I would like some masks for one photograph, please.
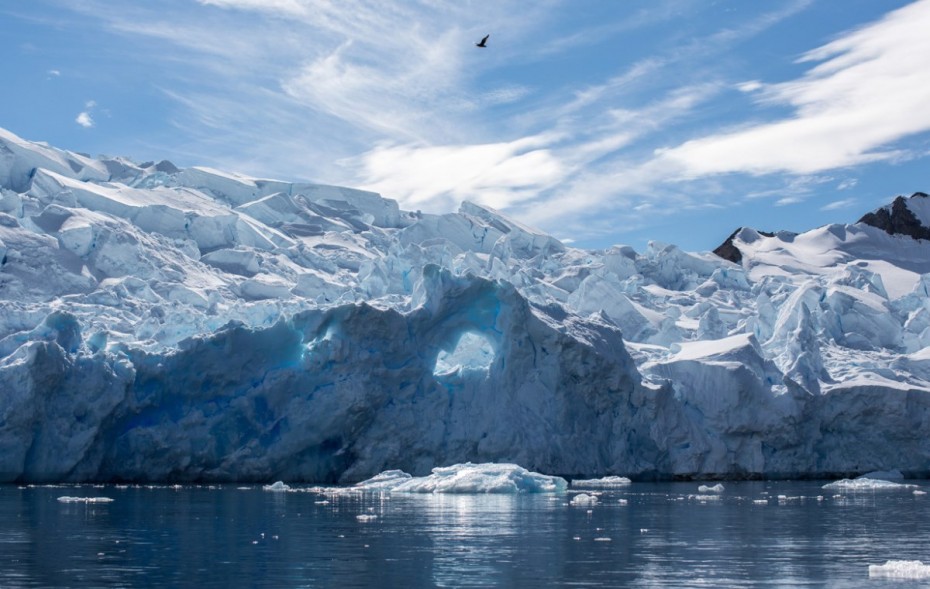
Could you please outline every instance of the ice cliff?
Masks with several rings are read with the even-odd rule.
[[[249,178],[205,168],[179,169],[168,161],[137,164],[125,158],[90,158],[0,132],[0,481],[178,480],[356,482],[392,468],[423,476],[435,467],[471,461],[513,463],[534,471],[561,475],[653,477],[726,477],[846,475],[893,468],[914,476],[930,473],[930,243],[918,237],[930,226],[930,207],[924,194],[897,201],[876,222],[826,226],[799,235],[740,229],[727,240],[728,259],[653,242],[643,253],[624,246],[595,251],[575,249],[488,208],[465,202],[457,213],[434,215],[401,211],[396,202],[372,193],[344,188]]]

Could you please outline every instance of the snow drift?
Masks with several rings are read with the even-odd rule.
[[[930,429],[930,242],[889,231],[895,217],[882,228],[864,223],[823,227],[800,235],[739,230],[727,241],[740,263],[653,242],[643,254],[623,245],[596,252],[572,248],[487,208],[465,202],[457,213],[431,215],[407,212],[377,194],[337,187],[256,179],[204,168],[179,169],[169,162],[137,164],[124,158],[91,158],[29,142],[0,129],[0,481],[170,480],[356,482],[393,468],[419,476],[454,463],[513,462],[533,471],[585,477],[766,477],[844,475],[895,469],[912,476],[928,473]],[[900,202],[916,221],[928,228],[924,195]]]

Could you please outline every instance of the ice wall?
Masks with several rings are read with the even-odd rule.
[[[910,474],[929,473],[930,309],[930,245],[863,224],[829,226],[798,235],[740,230],[728,241],[741,263],[654,242],[643,254],[623,245],[597,252],[572,248],[485,207],[465,203],[457,213],[431,215],[401,211],[395,201],[352,189],[249,178],[202,168],[182,170],[167,162],[136,164],[124,158],[93,159],[0,133],[0,481],[166,480],[355,482],[392,468],[423,476],[435,467],[457,463],[508,462],[543,473],[577,476],[696,477],[817,476],[897,469]]]

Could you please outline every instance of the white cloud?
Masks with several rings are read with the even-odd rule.
[[[197,0],[200,4],[225,8],[245,10],[257,10],[269,12],[277,12],[292,15],[302,15],[306,14],[309,8],[308,3],[303,3],[297,0]]]
[[[831,211],[850,207],[858,203],[858,199],[854,198],[845,199],[834,201],[820,208],[821,211]]]
[[[75,122],[83,128],[91,128],[95,126],[95,121],[92,116],[92,112],[96,108],[97,104],[95,100],[86,100],[84,106],[84,110],[77,115]]]
[[[737,84],[736,88],[740,91],[745,93],[749,93],[754,92],[763,88],[764,84],[757,80],[753,80]]]
[[[402,145],[378,147],[361,157],[359,162],[369,183],[364,187],[397,199],[408,208],[445,212],[464,200],[468,200],[497,208],[504,208],[532,198],[539,192],[563,180],[568,170],[549,148],[557,138],[553,136],[536,136],[509,142],[473,145],[427,146]]]
[[[785,206],[789,205],[798,204],[804,201],[804,199],[800,197],[796,196],[787,196],[789,197],[784,197],[775,202],[775,206]]]
[[[85,111],[79,113],[75,120],[76,123],[85,128],[90,128],[94,126],[95,122],[89,112]]]
[[[847,190],[855,187],[858,183],[858,179],[850,178],[851,179],[846,179],[840,182],[837,186],[837,190]]]
[[[762,174],[781,172],[804,174],[889,159],[902,155],[893,145],[895,141],[930,129],[930,68],[926,67],[925,56],[930,54],[930,36],[925,33],[930,24],[930,0],[920,0],[887,15],[879,21],[850,33],[803,56],[801,62],[821,62],[797,80],[768,86],[764,94],[767,103],[792,105],[796,112],[791,118],[692,140],[661,153],[660,159],[672,173],[684,178],[735,172]]]

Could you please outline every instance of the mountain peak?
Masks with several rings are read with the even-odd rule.
[[[734,242],[738,238],[745,243],[750,243],[762,237],[773,237],[775,233],[760,231],[747,227],[741,227],[736,230],[719,246],[712,252],[723,259],[739,264],[742,262],[742,253]]]
[[[927,194],[922,192],[915,192],[909,199],[899,195],[891,204],[880,208],[863,216],[858,222],[879,228],[891,235],[906,235],[916,239],[930,240],[930,208],[930,201]]]

